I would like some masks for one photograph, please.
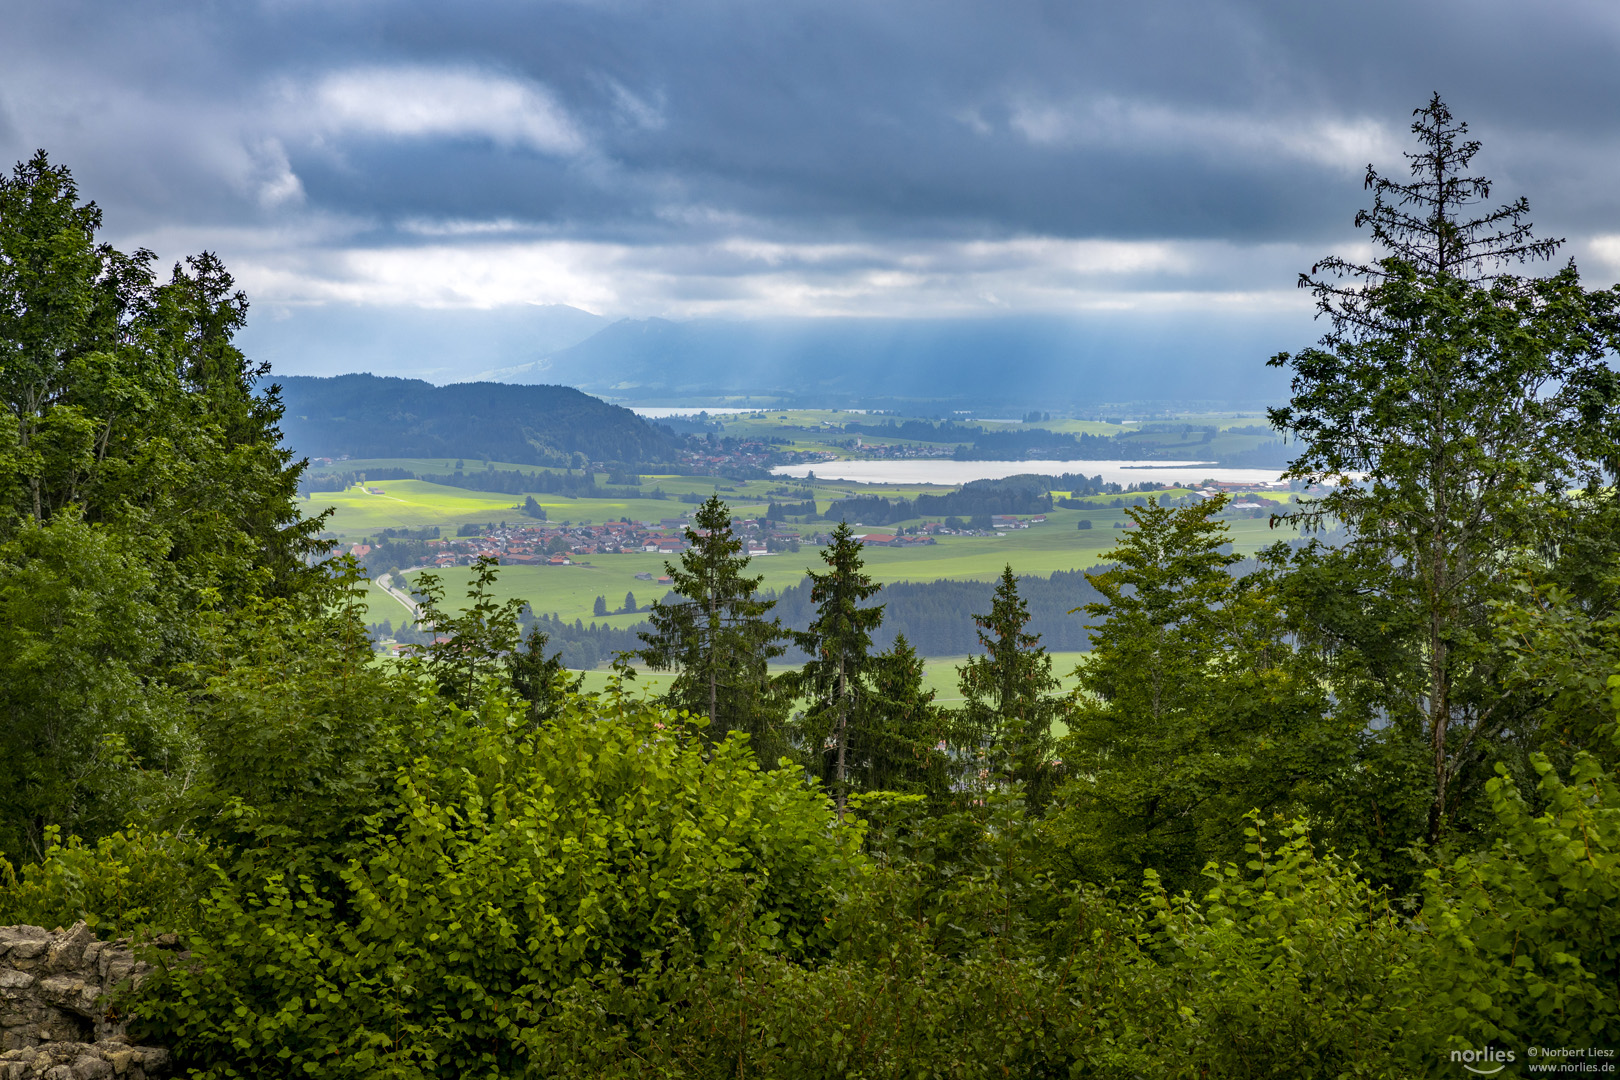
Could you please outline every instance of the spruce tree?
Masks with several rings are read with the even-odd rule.
[[[935,691],[924,687],[925,659],[917,654],[904,634],[899,634],[890,648],[874,657],[868,670],[869,687],[862,705],[862,715],[851,736],[851,756],[861,766],[863,786],[869,789],[924,794],[936,802],[947,795],[952,778],[947,726],[942,710],[934,703]]]
[[[991,783],[1022,783],[1033,804],[1040,805],[1053,779],[1051,724],[1063,712],[1063,700],[1058,694],[1059,682],[1052,672],[1052,661],[1036,635],[1025,632],[1030,616],[1009,563],[998,582],[989,613],[973,615],[983,655],[970,657],[959,669],[959,685],[965,699],[962,715],[966,738],[983,750]]]
[[[841,821],[849,786],[851,727],[862,715],[872,631],[882,624],[883,607],[863,607],[862,603],[881,589],[863,570],[862,544],[853,537],[849,524],[841,522],[833,529],[832,542],[820,554],[828,569],[821,573],[808,569],[811,602],[818,607],[807,632],[794,633],[794,640],[811,657],[794,681],[799,692],[811,699],[800,732],[821,765],[822,778],[833,792]]]
[[[1236,857],[1239,842],[1229,826],[1252,808],[1298,814],[1316,810],[1326,779],[1345,767],[1351,752],[1347,730],[1324,723],[1327,707],[1318,666],[1289,647],[1281,602],[1269,572],[1235,580],[1228,525],[1218,517],[1228,500],[1223,496],[1182,508],[1166,507],[1150,496],[1145,506],[1125,509],[1136,527],[1123,532],[1106,558],[1112,566],[1087,578],[1102,597],[1082,609],[1090,617],[1091,650],[1077,670],[1080,687],[1059,752],[1072,779],[1063,786],[1055,827],[1078,875],[1092,878],[1133,877],[1151,866],[1175,886],[1190,884],[1207,860]]]
[[[678,563],[664,563],[678,601],[655,601],[648,612],[652,629],[639,635],[645,646],[635,654],[653,669],[677,673],[664,699],[668,705],[708,719],[706,738],[717,743],[733,731],[748,735],[762,761],[769,762],[786,747],[781,734],[787,702],[768,673],[768,661],[781,654],[783,633],[777,621],[765,619],[774,602],[756,598],[761,577],[745,575],[750,561],[732,530],[729,508],[715,494],[700,506],[685,534],[691,546],[682,553]]]
[[[514,649],[507,658],[506,665],[513,690],[527,706],[526,713],[531,728],[553,720],[570,695],[579,693],[583,683],[583,675],[570,676],[561,661],[560,654],[544,655],[549,637],[536,626],[532,626],[521,649]]]

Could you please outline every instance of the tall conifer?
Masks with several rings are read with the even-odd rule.
[[[1467,172],[1479,145],[1437,96],[1416,112],[1410,180],[1402,182],[1367,172],[1375,203],[1356,218],[1383,252],[1374,263],[1327,258],[1300,277],[1331,326],[1318,347],[1273,357],[1271,364],[1292,369],[1292,400],[1269,416],[1302,447],[1287,475],[1328,491],[1293,516],[1304,525],[1342,524],[1350,543],[1311,560],[1304,588],[1327,601],[1316,606],[1314,631],[1339,676],[1342,699],[1368,698],[1368,715],[1387,718],[1392,738],[1427,757],[1432,784],[1427,829],[1431,841],[1443,833],[1465,789],[1478,793],[1495,745],[1518,724],[1496,678],[1503,658],[1489,623],[1493,605],[1508,599],[1502,569],[1514,554],[1555,549],[1556,524],[1596,504],[1570,495],[1582,487],[1594,495],[1613,481],[1620,380],[1604,359],[1620,342],[1620,290],[1585,291],[1573,264],[1546,278],[1520,278],[1504,272],[1509,265],[1550,256],[1562,242],[1533,237],[1525,199],[1484,210],[1492,184]]]
[[[962,712],[968,736],[985,750],[991,782],[1021,782],[1036,803],[1043,798],[1051,777],[1052,720],[1057,719],[1063,708],[1058,679],[1052,674],[1052,661],[1036,635],[1025,631],[1030,618],[1026,602],[1019,596],[1017,579],[1008,563],[997,585],[989,613],[974,615],[978,639],[985,653],[968,659],[959,670],[959,686],[966,700]]]
[[[834,793],[840,819],[844,812],[849,784],[851,724],[859,720],[866,691],[865,681],[870,660],[871,634],[882,622],[883,606],[865,607],[861,604],[880,589],[864,571],[861,547],[847,523],[841,521],[832,532],[832,542],[821,553],[827,572],[806,571],[811,582],[811,600],[818,608],[808,631],[794,634],[797,643],[810,657],[795,682],[811,702],[803,729],[812,749],[822,761],[822,775]]]
[[[718,742],[734,730],[749,735],[758,756],[767,763],[785,748],[781,731],[787,703],[767,671],[769,660],[781,654],[783,633],[777,620],[765,618],[775,602],[756,598],[761,578],[745,574],[750,559],[742,553],[742,542],[732,532],[729,507],[715,494],[700,506],[685,534],[691,546],[681,554],[678,563],[664,563],[678,601],[655,601],[648,612],[652,629],[639,635],[646,646],[635,653],[652,668],[677,673],[665,699],[669,705],[708,718],[707,738]]]

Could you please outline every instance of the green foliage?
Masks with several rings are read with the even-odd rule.
[[[82,919],[104,938],[190,930],[206,874],[209,850],[197,841],[167,833],[153,834],[137,829],[114,832],[87,846],[75,836],[62,841],[54,827],[47,832],[45,853],[39,861],[24,865],[20,875],[0,858],[0,925],[27,924],[49,927],[68,926]]]
[[[954,736],[950,719],[934,702],[935,692],[923,685],[924,663],[902,633],[890,648],[872,659],[869,690],[863,704],[863,714],[851,737],[851,758],[862,765],[867,790],[924,794],[937,804],[949,798],[951,786],[959,775],[950,758],[949,740]]]
[[[959,684],[965,699],[961,712],[960,741],[967,747],[981,750],[990,783],[1019,783],[1037,800],[1045,798],[1056,778],[1052,759],[1052,722],[1064,712],[1065,701],[1055,693],[1060,685],[1051,670],[1052,662],[1036,636],[1025,631],[1030,618],[1025,601],[1019,596],[1016,577],[1008,564],[996,587],[990,612],[973,616],[984,655],[971,657],[959,668]]]
[[[1620,1046],[1620,1003],[1614,992],[1620,966],[1620,784],[1592,755],[1580,753],[1566,782],[1541,754],[1533,758],[1545,811],[1534,814],[1504,770],[1487,785],[1500,834],[1492,849],[1430,870],[1423,919],[1434,935],[1429,961],[1435,1008],[1452,1012],[1455,1021],[1443,1026],[1452,1045]],[[1620,675],[1610,679],[1620,698]]]
[[[0,660],[0,706],[6,713],[0,750],[0,851],[15,859],[42,857],[44,828],[53,824],[85,837],[106,835],[133,819],[151,819],[184,785],[192,746],[176,700],[189,668],[225,646],[221,617],[269,599],[301,596],[324,587],[324,574],[310,566],[321,521],[300,518],[295,499],[300,466],[279,443],[277,392],[231,342],[245,319],[246,303],[217,257],[191,257],[160,284],[149,252],[121,253],[96,238],[102,216],[94,203],[81,203],[71,175],[41,152],[0,181],[0,573],[8,639]]]
[[[1319,797],[1349,762],[1354,748],[1343,722],[1326,721],[1327,705],[1316,669],[1289,646],[1279,598],[1267,568],[1239,582],[1227,570],[1234,563],[1225,523],[1217,519],[1224,496],[1178,510],[1150,498],[1145,506],[1127,509],[1136,527],[1122,534],[1109,571],[1089,577],[1103,599],[1083,609],[1101,621],[1091,626],[1093,650],[1077,673],[1081,688],[1060,753],[1072,778],[1063,788],[1058,822],[1071,871],[1096,880],[1153,869],[1182,888],[1210,859],[1232,858],[1231,823],[1253,808],[1292,815],[1320,805]]]
[[[1555,561],[1525,556],[1505,583],[1505,599],[1494,607],[1493,632],[1506,654],[1500,677],[1514,711],[1515,726],[1523,729],[1514,749],[1541,751],[1561,770],[1571,768],[1575,752],[1588,751],[1612,769],[1620,762],[1614,741],[1615,719],[1605,700],[1608,679],[1620,666],[1620,544],[1616,528],[1620,506],[1604,497],[1593,508],[1577,517],[1563,538]],[[1533,782],[1534,771],[1514,753],[1501,755],[1517,782]]]
[[[327,872],[347,858],[366,818],[382,809],[393,772],[402,758],[440,750],[456,729],[453,717],[432,691],[406,673],[396,675],[374,661],[363,623],[363,582],[347,559],[337,586],[339,603],[309,612],[281,602],[266,604],[235,627],[242,652],[223,661],[196,690],[193,722],[198,748],[195,772],[177,809],[182,826],[242,859],[274,843],[286,871]]]
[[[1328,493],[1291,517],[1309,526],[1335,520],[1349,533],[1346,550],[1322,556],[1339,580],[1339,594],[1318,622],[1330,649],[1371,654],[1359,673],[1394,727],[1391,737],[1427,751],[1431,759],[1427,837],[1437,842],[1466,804],[1479,801],[1493,745],[1510,733],[1513,708],[1503,706],[1498,675],[1503,658],[1489,623],[1490,606],[1507,599],[1501,567],[1522,552],[1553,550],[1570,516],[1584,509],[1572,489],[1599,490],[1617,459],[1614,417],[1620,382],[1605,360],[1620,342],[1620,289],[1586,291],[1573,264],[1548,277],[1527,279],[1496,272],[1505,264],[1550,256],[1560,243],[1533,239],[1524,199],[1481,214],[1473,207],[1490,194],[1490,181],[1466,173],[1478,148],[1436,94],[1412,126],[1421,144],[1406,184],[1368,173],[1375,206],[1357,215],[1386,255],[1372,264],[1328,258],[1302,280],[1332,324],[1320,347],[1274,357],[1270,364],[1293,369],[1292,401],[1268,416],[1302,444],[1287,476],[1330,486]]]
[[[731,741],[710,749],[657,710],[629,702],[576,699],[559,718],[533,731],[499,721],[467,730],[454,760],[402,763],[382,814],[370,817],[350,856],[329,882],[287,872],[271,850],[249,870],[218,876],[200,906],[191,959],[142,991],[149,1037],[164,1039],[208,1075],[538,1075],[552,1050],[543,1028],[562,990],[604,972],[653,970],[723,955],[739,932],[750,947],[788,959],[803,956],[823,927],[823,900],[851,872],[860,830],[831,831],[826,803],[788,773],[761,773],[744,743]]]
[[[294,501],[299,467],[278,443],[281,408],[276,390],[255,388],[266,369],[248,362],[230,340],[245,320],[246,302],[217,258],[206,254],[186,260],[163,285],[154,281],[150,251],[125,255],[95,240],[101,213],[94,203],[80,204],[71,175],[40,153],[0,183],[0,394],[15,423],[11,509],[38,522],[76,506],[88,520],[142,533],[164,544],[171,574],[193,603],[213,589],[236,601],[268,587],[286,592],[307,578],[302,557],[313,551],[319,523],[300,521]]]
[[[793,634],[794,642],[811,658],[794,678],[794,688],[811,702],[800,722],[798,734],[820,766],[822,781],[832,790],[841,819],[849,789],[850,749],[852,740],[859,737],[850,730],[864,721],[872,632],[883,620],[883,607],[862,605],[881,588],[864,571],[860,542],[855,540],[847,523],[840,521],[833,531],[832,541],[821,553],[827,572],[807,571],[811,600],[817,611],[807,631]]]
[[[680,555],[679,565],[665,563],[677,602],[655,601],[648,614],[653,629],[640,635],[646,646],[637,653],[652,668],[677,672],[665,699],[668,706],[707,718],[707,738],[718,742],[734,731],[748,735],[760,757],[770,761],[788,748],[781,732],[788,702],[768,674],[767,662],[782,653],[780,624],[764,619],[774,602],[756,598],[761,578],[744,574],[750,559],[742,554],[742,541],[734,537],[727,505],[715,494],[701,505],[685,535],[692,546]]]
[[[536,625],[531,627],[522,649],[511,652],[506,663],[508,675],[515,696],[527,705],[527,720],[532,725],[544,723],[554,718],[566,704],[568,696],[579,692],[584,676],[570,676],[563,665],[560,652],[545,656],[548,636]]]
[[[1211,864],[1202,871],[1209,887],[1201,902],[1167,893],[1150,870],[1144,899],[1155,925],[1151,951],[1168,976],[1162,983],[1173,998],[1160,1007],[1172,1018],[1165,1042],[1181,1050],[1180,1075],[1268,1077],[1384,1075],[1403,1057],[1412,1035],[1401,1024],[1423,967],[1421,941],[1381,891],[1365,883],[1354,864],[1315,854],[1303,823],[1283,827],[1281,845],[1270,847],[1258,814],[1250,814],[1242,863]]]
[[[1085,1075],[1088,1068],[1148,1067],[1154,1059],[1138,1051],[1135,1017],[1141,989],[1132,976],[1134,920],[1100,894],[1067,895],[1038,870],[1036,827],[1017,798],[994,794],[973,813],[934,818],[915,814],[920,797],[856,794],[850,804],[873,817],[869,845],[877,860],[841,894],[827,928],[828,951],[821,963],[798,963],[751,947],[739,934],[732,949],[703,965],[627,976],[612,972],[563,996],[563,1014],[554,1022],[555,1068],[563,1076],[977,1077]]]
[[[0,548],[0,731],[0,855],[37,859],[43,857],[50,828],[96,837],[156,811],[162,800],[161,770],[185,738],[176,730],[178,702],[160,689],[145,686],[141,677],[156,657],[161,614],[149,562],[152,548],[62,513],[43,524],[26,520]]]
[[[482,685],[506,672],[505,658],[516,650],[519,634],[519,614],[525,602],[515,598],[498,604],[491,596],[500,564],[495,556],[481,555],[473,565],[465,609],[459,615],[448,615],[443,608],[443,586],[436,574],[419,573],[413,590],[419,601],[418,621],[435,635],[418,661],[421,668],[443,696],[463,707],[473,706]]]

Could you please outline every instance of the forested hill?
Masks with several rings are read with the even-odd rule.
[[[599,462],[656,463],[675,460],[682,446],[681,438],[627,410],[565,386],[471,383],[437,386],[418,380],[351,374],[328,378],[298,376],[279,379],[287,412],[281,426],[287,443],[299,454],[315,457],[486,457],[491,460],[533,465],[564,464],[576,453]]]

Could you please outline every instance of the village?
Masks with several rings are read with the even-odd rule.
[[[490,523],[489,527],[463,527],[469,535],[423,539],[412,535],[388,536],[349,545],[347,552],[366,564],[383,548],[399,548],[402,540],[422,553],[399,568],[469,566],[483,556],[498,558],[503,565],[589,565],[588,558],[602,555],[649,554],[666,557],[679,555],[690,546],[686,536],[688,516],[651,522],[623,520],[594,523],[533,524],[512,522]],[[950,519],[883,531],[859,531],[865,527],[855,524],[855,537],[867,546],[897,548],[934,545],[940,535],[981,536],[1046,524],[1046,516],[991,515],[989,529],[973,528]],[[832,541],[828,530],[799,531],[767,519],[734,518],[731,526],[748,557],[762,557],[798,551],[802,545],[821,546]]]
[[[623,518],[598,523],[505,521],[463,525],[456,537],[439,537],[437,528],[418,532],[391,529],[346,546],[347,552],[372,569],[438,568],[472,564],[482,557],[495,557],[504,565],[556,566],[589,565],[591,557],[634,554],[676,557],[690,547],[686,534],[691,512],[654,521]],[[871,527],[851,521],[855,537],[868,547],[901,548],[932,545],[942,536],[988,536],[1045,525],[1047,515],[995,514],[969,521],[954,517],[908,525]],[[821,546],[830,542],[830,522],[793,526],[770,517],[738,517],[732,519],[732,529],[748,557],[764,557],[798,551],[802,545]],[[1225,509],[1231,517],[1267,517],[1279,507],[1259,492],[1287,490],[1288,484],[1203,482],[1176,501],[1183,503],[1225,495],[1232,500]],[[1116,507],[1142,499],[1127,496],[1111,500]],[[384,488],[368,487],[368,494],[384,494]]]

